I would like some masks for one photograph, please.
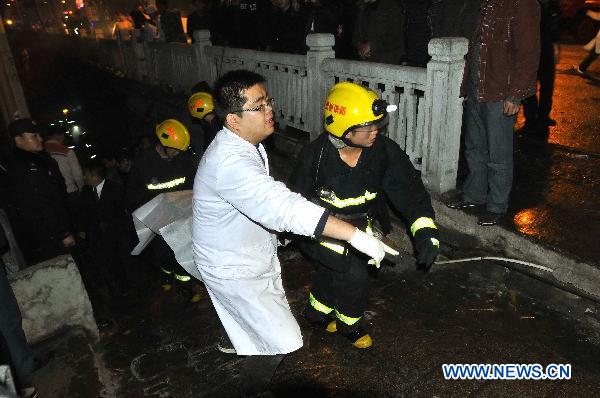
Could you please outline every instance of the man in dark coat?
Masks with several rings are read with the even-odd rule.
[[[507,211],[513,176],[513,127],[522,101],[535,93],[540,47],[539,28],[540,12],[537,0],[484,0],[479,18],[470,44],[463,81],[462,94],[467,96],[465,147],[465,155],[470,172],[464,184],[463,199],[447,204],[452,208],[461,209],[485,205],[485,212],[479,219],[478,224],[488,226],[497,224]]]
[[[133,272],[130,253],[137,241],[136,235],[131,216],[126,209],[125,194],[125,188],[119,183],[105,177],[105,169],[101,161],[93,161],[84,166],[84,179],[86,185],[81,195],[80,230],[85,233],[86,239],[96,266],[96,273],[102,275],[101,279],[106,283],[106,287],[119,293],[127,293],[132,284]]]
[[[40,129],[35,122],[30,119],[21,119],[11,123],[8,127],[9,134],[12,138],[15,147],[7,163],[8,189],[8,213],[11,219],[18,242],[29,264],[45,260],[66,252],[69,247],[75,246],[75,240],[71,232],[70,218],[67,208],[67,194],[65,184],[56,162],[50,155],[43,151],[43,146]]]

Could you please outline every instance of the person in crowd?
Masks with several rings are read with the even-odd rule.
[[[167,119],[156,126],[157,143],[152,147],[138,155],[133,164],[128,183],[126,197],[128,208],[132,212],[161,193],[191,189],[193,184],[194,162],[188,151],[190,140],[190,136],[186,127],[178,121],[173,119]],[[162,238],[155,238],[151,244],[151,249],[154,253],[155,266],[162,271],[163,277],[161,285],[164,291],[170,291],[175,280],[178,284],[180,293],[184,295],[190,295],[190,300],[198,301],[196,296],[192,291],[191,278],[177,262],[172,251]]]
[[[157,25],[161,39],[168,43],[176,42],[185,43],[187,42],[187,38],[184,32],[183,25],[181,19],[181,14],[179,10],[169,8],[168,0],[156,0],[157,14]]]
[[[406,63],[411,66],[425,67],[429,59],[428,48],[428,44],[431,37],[431,32],[428,20],[429,11],[431,4],[431,0],[405,0],[406,14]]]
[[[96,273],[101,275],[98,282],[103,282],[110,295],[126,295],[134,283],[135,278],[130,253],[137,242],[137,238],[131,215],[126,210],[125,189],[123,185],[107,178],[105,174],[105,167],[101,161],[92,159],[84,168],[85,187],[81,196],[81,204],[79,218],[79,230],[84,234],[90,254],[89,258],[93,260]]]
[[[358,55],[361,60],[391,64],[400,64],[406,56],[406,38],[405,5],[404,0],[360,0],[354,36],[354,42],[358,50]]]
[[[352,37],[351,31],[353,23],[352,12],[354,5],[349,6],[347,1],[341,0],[333,0],[329,1],[317,0],[310,0],[305,3],[306,22],[307,26],[305,30],[306,34],[315,33],[329,33],[335,35],[335,48],[336,58],[354,58],[354,52],[351,41]]]
[[[115,20],[115,24],[113,30],[113,36],[121,35],[123,37],[129,37],[130,31],[135,27],[130,17],[125,15],[121,13],[117,13]]]
[[[461,199],[447,203],[448,207],[459,209],[485,206],[485,212],[479,217],[478,224],[484,226],[496,225],[507,212],[509,196],[512,187],[513,167],[513,128],[521,101],[535,93],[540,49],[540,12],[537,0],[484,0],[469,49],[461,92],[467,97],[466,116],[465,152],[469,173],[465,182]]]
[[[118,165],[117,165],[120,178],[124,185],[127,185],[133,162],[133,160],[131,156],[127,150],[121,150],[119,154],[117,159]]]
[[[65,183],[55,160],[44,151],[40,127],[31,119],[25,118],[11,122],[8,127],[8,133],[12,137],[14,148],[11,156],[7,161],[8,193],[8,212],[18,241],[29,265],[64,253],[75,245],[68,209],[68,199]]]
[[[429,12],[429,22],[432,38],[447,37],[462,37],[471,39],[479,14],[482,0],[432,0]]]
[[[272,0],[273,8],[271,13],[270,32],[269,50],[279,52],[299,54],[306,53],[306,37],[307,15],[303,6],[298,0]]]
[[[146,23],[154,23],[151,16],[146,12],[145,7],[144,1],[138,1],[135,6],[133,10],[129,13],[132,20],[134,30],[135,29],[143,29]]]
[[[232,1],[232,6],[236,7],[235,14],[238,25],[236,29],[228,20],[225,24],[228,28],[233,28],[232,46],[243,48],[261,50],[265,49],[268,40],[269,28],[269,15],[270,5],[268,0],[240,0],[236,1]]]
[[[214,101],[212,95],[204,91],[193,93],[188,100],[188,109],[194,121],[197,121],[202,130],[203,152],[204,152],[213,140],[217,133],[222,129],[222,125],[214,109]]]
[[[46,141],[44,143],[44,148],[58,164],[60,172],[65,182],[67,192],[71,197],[76,196],[83,187],[83,173],[78,159],[74,151],[64,144],[65,134],[61,128],[51,128],[48,132]]]
[[[209,0],[192,0],[193,12],[188,15],[187,20],[187,33],[193,43],[194,41],[193,32],[201,30],[211,30],[214,28],[213,13],[212,5]]]
[[[323,112],[325,132],[305,147],[298,157],[298,162],[290,180],[290,188],[329,210],[334,215],[368,231],[377,230],[387,234],[391,228],[387,209],[386,198],[406,220],[415,243],[418,266],[426,271],[431,267],[439,251],[439,239],[430,198],[417,171],[413,167],[408,157],[394,141],[379,134],[387,122],[387,111],[395,108],[379,98],[376,93],[355,83],[341,82],[332,87],[326,99]],[[302,245],[304,250],[318,265],[310,292],[306,318],[316,327],[341,334],[357,348],[369,348],[372,344],[372,338],[364,328],[361,320],[367,305],[369,280],[367,258],[355,252],[343,241],[322,238],[318,240],[305,240]]]
[[[525,118],[525,124],[521,130],[522,135],[536,137],[547,141],[549,134],[549,126],[556,126],[556,121],[550,117],[555,78],[556,66],[560,52],[560,31],[559,27],[560,19],[560,13],[559,2],[556,0],[538,0],[541,12],[540,23],[540,53],[539,68],[537,74],[537,79],[539,83],[539,97],[535,94],[524,100],[522,104]]]
[[[218,114],[225,124],[202,158],[194,181],[192,232],[194,260],[220,319],[238,355],[245,355],[241,373],[241,389],[243,397],[259,396],[266,390],[271,378],[285,354],[296,350],[303,345],[299,327],[291,312],[283,290],[280,265],[276,253],[277,241],[274,231],[289,231],[302,235],[321,237],[322,235],[347,241],[356,249],[366,254],[378,264],[386,252],[398,254],[372,236],[361,231],[350,224],[330,216],[327,210],[310,202],[270,176],[268,158],[262,142],[274,132],[273,103],[266,90],[264,77],[252,72],[237,70],[225,74],[216,82],[214,95]]]
[[[105,169],[105,174],[106,178],[119,184],[123,184],[119,170],[119,166],[117,158],[115,154],[115,150],[111,148],[107,148],[102,150],[99,157]]]
[[[587,70],[592,63],[597,59],[600,54],[600,28],[595,37],[591,41],[587,43],[584,47],[589,52],[586,58],[578,65],[573,65],[573,68],[576,73],[583,75],[587,73]],[[600,21],[600,12],[596,12],[588,9],[586,15],[596,21]]]

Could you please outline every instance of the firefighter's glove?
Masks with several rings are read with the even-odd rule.
[[[421,228],[415,233],[414,240],[416,252],[417,268],[427,273],[430,269],[439,253],[440,249],[439,237],[438,230],[434,228]]]
[[[354,233],[349,242],[354,248],[370,257],[369,264],[373,264],[378,268],[386,253],[393,255],[397,255],[400,253],[386,245],[378,239],[356,228]]]

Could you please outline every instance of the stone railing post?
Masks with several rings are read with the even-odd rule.
[[[134,29],[131,40],[131,46],[133,51],[135,62],[135,79],[141,81],[148,76],[148,69],[146,61],[145,51],[144,46],[145,46],[143,34],[143,31],[139,29]]]
[[[111,65],[116,69],[120,70],[124,73],[126,73],[126,65],[125,65],[123,49],[122,42],[123,39],[120,30],[116,30],[115,35],[115,39],[117,46],[117,50],[116,55],[113,55],[114,61],[114,65]],[[132,32],[133,35],[133,29]]]
[[[463,109],[462,104],[463,100],[460,96],[460,89],[465,63],[465,58],[468,48],[468,40],[464,38],[438,38],[430,40],[428,48],[431,59],[427,66],[426,111],[426,118],[424,131],[422,177],[427,188],[434,193],[441,194],[455,188],[457,174]]]
[[[211,38],[209,30],[193,31],[194,42],[193,45],[194,49],[194,53],[197,75],[197,81],[205,81],[212,86],[213,82],[217,77],[215,76],[211,76],[211,72],[208,58],[205,51],[207,46],[212,46]]]
[[[307,118],[311,141],[315,139],[322,131],[322,109],[326,94],[327,86],[325,77],[321,70],[321,66],[324,59],[331,58],[335,58],[335,54],[333,47],[335,43],[335,39],[333,35],[320,33],[321,34],[309,34],[306,39],[306,43],[309,48],[307,54],[307,58],[308,100],[309,105]]]

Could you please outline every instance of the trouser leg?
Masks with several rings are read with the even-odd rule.
[[[22,328],[22,317],[19,307],[4,270],[4,264],[0,262],[0,333],[4,338],[9,356],[14,369],[16,380],[21,381],[32,373],[34,368],[34,354],[27,342],[26,337]]]
[[[469,173],[465,181],[463,192],[464,200],[474,203],[483,204],[486,202],[488,187],[487,164],[489,160],[489,155],[487,137],[482,116],[482,108],[483,104],[478,101],[474,93],[469,95],[467,102],[466,113],[465,148],[465,158],[467,162]]]
[[[266,355],[248,356],[245,358],[241,372],[241,397],[258,397],[267,390],[267,388],[278,366],[279,366],[285,355],[281,354],[276,355]]]
[[[328,317],[333,314],[335,297],[333,293],[334,287],[334,280],[335,272],[327,267],[319,264],[313,280],[311,290],[309,294],[309,306],[306,315],[309,321],[318,323],[332,318]]]
[[[349,255],[349,266],[347,272],[336,274],[334,280],[335,310],[336,318],[345,325],[350,326],[354,325],[361,319],[366,308],[369,289],[369,277],[367,268],[368,266],[364,260],[354,255]]]
[[[513,169],[513,127],[517,116],[506,116],[503,112],[503,101],[482,103],[485,131],[487,136],[488,148],[487,174],[489,190],[486,203],[486,207],[488,211],[496,213],[503,213],[507,212],[509,195],[512,187]]]
[[[588,54],[588,56],[580,63],[579,68],[581,71],[585,72],[588,68],[595,60],[599,55],[600,54],[596,53],[594,48],[592,48]]]
[[[539,69],[538,71],[539,89],[539,107],[537,113],[538,122],[547,125],[548,120],[551,112],[555,78],[555,68],[554,51],[552,46],[545,46],[542,50]]]

